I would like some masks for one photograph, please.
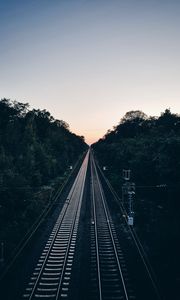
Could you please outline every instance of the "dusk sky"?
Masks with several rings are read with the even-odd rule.
[[[180,1],[170,0],[43,0],[0,0],[0,98],[8,98],[22,102],[28,102],[32,108],[47,109],[55,118],[64,120],[70,125],[70,129],[77,134],[84,135],[88,143],[94,142],[103,136],[107,130],[118,124],[120,120],[127,111],[139,109],[149,115],[159,115],[167,108],[171,108],[171,112],[180,113]]]

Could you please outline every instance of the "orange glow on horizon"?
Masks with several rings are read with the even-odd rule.
[[[94,131],[96,130],[88,130],[90,131],[82,130],[76,130],[71,129],[71,131],[80,136],[84,136],[85,140],[85,142],[89,145],[91,145],[96,142],[104,136],[107,131],[108,130],[104,130],[106,129],[99,131],[101,130]]]

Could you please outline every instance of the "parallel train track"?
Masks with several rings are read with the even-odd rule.
[[[142,263],[143,263],[146,274],[148,277],[151,284],[151,288],[153,289],[154,293],[153,299],[162,300],[163,297],[162,297],[159,286],[158,285],[158,281],[155,274],[147,255],[141,242],[135,230],[132,226],[128,225],[128,221],[127,219],[128,215],[126,210],[121,200],[113,188],[108,180],[105,176],[97,162],[97,168],[101,174],[104,179],[109,190],[110,191],[119,207],[122,214],[122,215],[127,218],[124,219],[127,227],[129,231],[131,237],[134,243],[134,245],[138,253]]]
[[[122,300],[136,299],[130,283],[122,250],[117,237],[115,228],[108,210],[105,197],[99,178],[96,166],[92,154],[91,156],[91,174],[92,196],[92,209],[91,232],[91,266],[92,286],[90,299],[97,300],[113,300],[117,299]]]
[[[73,185],[66,201],[51,233],[43,251],[39,259],[22,298],[30,300],[35,299],[63,299],[68,297],[73,262],[75,251],[78,227],[80,214],[83,195],[85,182],[89,156],[89,152],[88,152]]]

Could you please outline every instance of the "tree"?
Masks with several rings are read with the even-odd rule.
[[[127,112],[123,118],[122,118],[120,123],[122,124],[128,122],[142,122],[146,120],[148,119],[146,118],[148,118],[146,114],[139,110],[135,110],[134,112],[133,110],[128,112]]]

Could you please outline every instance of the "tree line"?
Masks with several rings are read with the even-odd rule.
[[[156,185],[160,184],[175,185],[179,185],[180,181],[180,115],[171,113],[170,109],[166,109],[159,117],[149,117],[140,110],[127,112],[118,125],[111,130],[108,131],[103,138],[93,145],[93,148],[101,164],[107,166],[110,171],[112,179],[115,185],[120,185],[122,182],[122,169],[131,169],[133,178],[132,179],[139,185]]]
[[[7,99],[1,99],[0,102],[0,239],[7,242],[14,239],[15,241],[22,236],[22,232],[27,229],[38,215],[40,210],[45,206],[45,197],[41,197],[34,196],[42,187],[50,184],[57,178],[61,179],[69,166],[74,164],[87,147],[83,136],[78,136],[71,132],[67,123],[61,120],[54,119],[52,115],[46,110],[30,109],[29,104],[25,104]]]

